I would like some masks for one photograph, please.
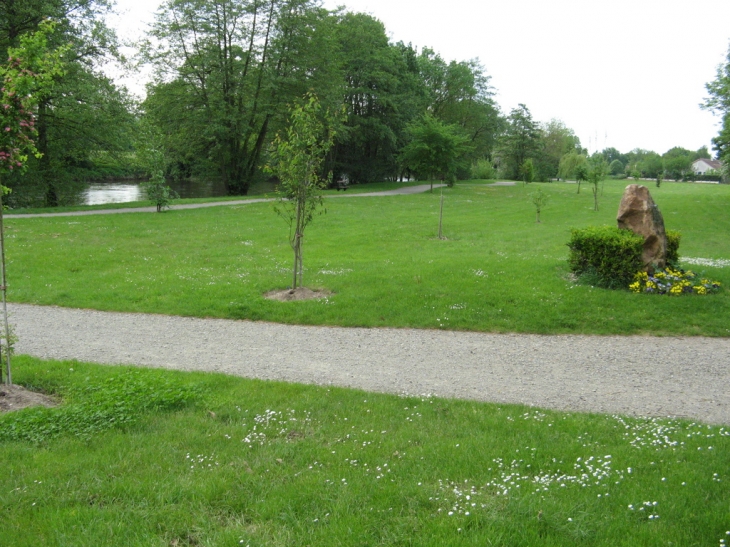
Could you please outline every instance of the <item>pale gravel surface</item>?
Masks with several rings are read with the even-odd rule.
[[[215,371],[244,377],[350,387],[379,392],[425,394],[504,403],[520,403],[553,409],[652,416],[680,416],[717,424],[730,424],[730,338],[672,338],[564,335],[554,336],[508,334],[502,335],[431,330],[339,328],[295,326],[270,323],[107,312],[14,304],[9,306],[18,337],[17,352],[43,358],[72,359],[108,364],[127,364],[183,370]]]

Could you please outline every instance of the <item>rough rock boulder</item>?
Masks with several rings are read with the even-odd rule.
[[[625,189],[619,208],[617,216],[618,228],[623,229],[628,229],[644,237],[645,241],[642,256],[643,264],[646,271],[664,268],[666,264],[666,236],[664,223],[662,215],[646,187],[642,185],[632,184]]]

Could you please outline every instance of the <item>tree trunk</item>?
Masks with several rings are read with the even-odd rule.
[[[443,194],[443,188],[441,188],[440,203],[439,223],[438,236],[439,239],[443,239],[442,232],[442,227],[443,205],[444,201]]]
[[[6,374],[5,383],[12,386],[11,363],[11,348],[10,331],[8,319],[6,296],[6,270],[5,251],[2,196],[2,185],[0,185],[0,282],[1,284],[0,289],[2,293],[2,307],[4,327],[6,367]],[[0,383],[2,380],[2,364],[0,361]]]

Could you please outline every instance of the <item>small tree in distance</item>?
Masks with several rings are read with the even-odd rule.
[[[158,128],[143,119],[138,132],[136,145],[138,158],[150,178],[143,186],[147,196],[155,205],[158,213],[170,207],[172,201],[179,198],[178,194],[167,185],[164,174],[165,166],[165,157],[162,144],[162,137]]]
[[[278,176],[280,197],[274,209],[290,226],[289,240],[294,254],[294,261],[292,275],[292,290],[302,285],[303,277],[302,241],[305,229],[323,203],[321,191],[327,186],[332,174],[322,176],[321,169],[326,155],[333,144],[337,117],[329,111],[323,112],[319,101],[313,93],[307,93],[300,104],[294,106],[290,112],[290,124],[283,137],[279,132],[272,145],[271,156],[271,163],[266,170]]]
[[[540,216],[541,210],[545,207],[548,202],[550,197],[549,194],[543,192],[541,188],[538,188],[538,190],[531,194],[531,200],[536,210],[536,223],[541,223]]]
[[[588,182],[591,184],[594,198],[594,211],[599,211],[598,198],[598,192],[599,184],[606,178],[608,171],[608,165],[603,156],[596,154],[589,160],[588,177]]]
[[[577,193],[580,193],[581,182],[586,180],[587,176],[587,160],[586,156],[575,151],[572,151],[561,158],[559,165],[558,175],[565,180],[567,180],[572,177],[577,181],[578,185]]]
[[[469,150],[466,144],[467,139],[461,135],[455,125],[448,125],[435,118],[427,113],[423,118],[409,126],[407,130],[411,140],[403,149],[401,153],[401,163],[408,168],[421,176],[426,175],[431,184],[431,193],[433,189],[433,181],[436,176],[448,182],[449,186],[453,185],[457,168],[463,156]]]
[[[528,184],[533,182],[535,177],[535,168],[533,160],[531,158],[527,158],[523,163],[520,169],[523,180],[523,185]]]
[[[416,173],[428,176],[431,186],[430,191],[433,192],[433,182],[435,175],[447,181],[448,186],[453,186],[456,176],[456,170],[463,157],[468,150],[467,139],[460,134],[457,126],[445,124],[427,113],[421,120],[409,126],[407,130],[412,140],[404,148],[401,154],[401,163]],[[443,240],[442,229],[443,205],[443,191],[441,189],[439,216],[438,238]]]

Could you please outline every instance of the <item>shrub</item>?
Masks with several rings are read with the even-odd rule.
[[[471,167],[471,178],[477,180],[489,180],[495,178],[495,171],[490,161],[486,159],[478,159]]]
[[[636,273],[642,266],[643,237],[630,231],[607,226],[571,230],[571,238],[568,244],[570,249],[569,266],[572,272],[580,276],[595,276],[595,283],[601,286],[612,288],[626,287],[633,279]]]
[[[677,266],[679,259],[678,251],[681,239],[681,232],[674,230],[666,230],[666,263],[671,266]]]

